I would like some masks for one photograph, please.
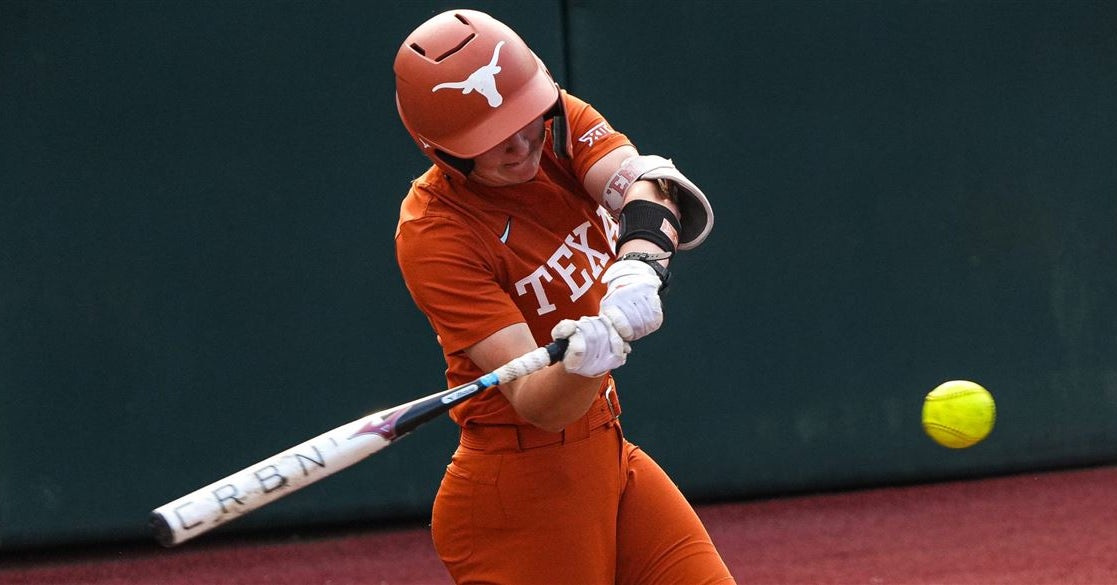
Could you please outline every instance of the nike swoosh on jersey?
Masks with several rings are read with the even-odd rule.
[[[509,236],[512,219],[513,218],[509,217],[503,232],[499,238],[502,244],[506,244]]]

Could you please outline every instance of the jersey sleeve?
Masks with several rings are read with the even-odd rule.
[[[589,104],[573,95],[563,92],[564,105],[571,136],[573,156],[572,166],[578,179],[582,181],[592,166],[605,155],[618,147],[632,145],[627,136],[614,130],[601,113]]]
[[[498,283],[492,261],[483,254],[479,254],[475,235],[459,223],[447,218],[434,216],[420,218],[399,224],[396,246],[397,258],[406,285],[419,309],[426,315],[448,356],[473,345],[506,326],[524,321],[521,313]]]

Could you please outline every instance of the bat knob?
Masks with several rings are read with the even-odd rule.
[[[552,365],[562,360],[569,344],[569,339],[565,338],[555,340],[545,346]]]

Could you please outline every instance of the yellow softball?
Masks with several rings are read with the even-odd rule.
[[[987,437],[993,429],[996,416],[995,402],[991,394],[979,384],[964,380],[955,380],[943,383],[927,394],[924,400],[922,412],[922,424],[925,431],[933,440],[945,447],[959,449],[970,447]]]

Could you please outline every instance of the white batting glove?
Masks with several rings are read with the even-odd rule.
[[[621,336],[606,316],[581,317],[576,321],[568,319],[560,321],[552,330],[553,339],[569,339],[569,344],[564,356],[563,363],[567,372],[593,378],[624,365],[631,347]]]
[[[600,314],[608,317],[624,340],[633,341],[641,338],[655,331],[662,325],[664,317],[659,292],[662,283],[660,278],[651,266],[639,260],[618,260],[608,268],[601,279],[609,288],[600,304]]]

